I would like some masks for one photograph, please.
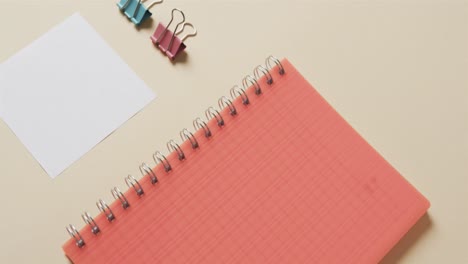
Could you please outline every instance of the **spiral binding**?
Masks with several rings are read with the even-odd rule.
[[[197,118],[193,121],[194,131],[203,130],[206,138],[210,138],[213,134],[206,123],[215,118],[217,125],[221,127],[225,125],[225,121],[220,112],[227,107],[231,116],[239,114],[233,103],[233,101],[240,97],[244,105],[250,105],[250,100],[247,95],[246,90],[253,85],[257,96],[262,96],[262,89],[257,81],[264,76],[266,76],[266,84],[271,85],[274,81],[271,71],[276,65],[278,68],[278,72],[281,76],[285,74],[285,69],[279,60],[273,56],[269,56],[265,62],[265,67],[260,65],[255,68],[253,76],[248,75],[242,80],[243,88],[236,85],[230,89],[230,98],[223,96],[218,100],[219,111],[213,107],[210,107],[205,111],[206,119],[204,122],[201,118]],[[65,228],[69,234],[75,241],[76,247],[83,248],[86,244],[79,231],[71,224]],[[111,222],[117,218],[111,209],[104,200],[100,199],[96,204],[99,210],[105,215],[107,220]],[[189,141],[193,149],[199,148],[199,143],[193,133],[187,129],[183,129],[180,133],[182,142]],[[139,168],[143,177],[147,175],[153,185],[159,182],[155,172],[146,163],[142,163]],[[144,195],[144,191],[140,183],[135,177],[128,175],[125,180],[127,186],[134,189],[138,196]],[[115,200],[119,200],[124,209],[130,208],[130,203],[123,193],[116,186],[110,191]],[[176,152],[179,160],[184,160],[187,158],[181,147],[174,140],[170,140],[166,145],[170,153]],[[158,151],[153,154],[154,163],[163,165],[166,172],[170,172],[172,167],[165,155]],[[89,213],[85,212],[81,216],[85,223],[90,226],[91,231],[94,235],[98,235],[101,230]]]
[[[82,214],[82,218],[85,223],[91,226],[91,232],[96,235],[96,234],[100,232],[100,229],[97,224],[93,218],[88,212],[84,212],[84,214]]]

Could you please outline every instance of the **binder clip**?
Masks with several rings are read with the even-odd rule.
[[[116,4],[119,8],[134,24],[138,26],[139,25],[151,16],[152,14],[149,10],[150,8],[156,4],[159,4],[163,2],[163,0],[155,1],[146,7],[142,3],[146,0],[119,0],[121,1]]]
[[[154,33],[150,38],[155,45],[172,60],[179,54],[186,48],[184,41],[189,37],[197,35],[197,31],[193,24],[185,22],[185,14],[179,9],[176,8],[172,10],[172,14],[170,22],[166,25],[159,23]],[[174,31],[170,31],[170,27],[174,19],[175,12],[179,12],[182,16],[182,20],[176,25]],[[179,35],[184,31],[186,26],[193,28],[193,32],[186,35],[180,38]]]

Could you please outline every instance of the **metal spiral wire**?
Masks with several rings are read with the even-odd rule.
[[[100,228],[99,227],[93,218],[88,212],[84,212],[82,215],[82,218],[84,222],[90,226],[91,230],[92,233],[96,235],[100,232]]]

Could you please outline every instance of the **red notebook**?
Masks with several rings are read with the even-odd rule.
[[[156,165],[152,168],[142,167],[143,175],[138,181],[128,178],[129,188],[122,194],[115,189],[116,200],[108,205],[101,203],[102,212],[93,219],[88,214],[87,223],[81,230],[67,227],[73,237],[63,245],[64,252],[73,263],[308,263],[378,263],[429,208],[429,202],[412,186],[338,114],[300,74],[288,60],[279,61],[269,57],[267,67],[257,67],[255,77],[245,78],[245,89],[237,88],[232,91],[232,101],[226,97],[221,98],[219,113],[215,108],[208,109],[206,123],[201,119],[196,119],[193,134],[185,129],[181,134],[184,140],[179,146],[172,140],[168,145],[171,153],[166,158],[159,152],[155,157]]]

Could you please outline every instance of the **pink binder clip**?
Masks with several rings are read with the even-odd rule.
[[[180,10],[176,8],[172,10],[172,16],[170,21],[166,27],[163,23],[159,23],[154,33],[150,38],[155,45],[172,60],[186,48],[184,42],[188,37],[195,36],[197,32],[196,28],[190,23],[185,23],[185,14]],[[179,12],[182,16],[182,20],[178,23],[173,32],[169,28],[173,21],[175,12]],[[184,30],[186,26],[193,28],[193,32],[188,34],[181,38],[179,36]]]

